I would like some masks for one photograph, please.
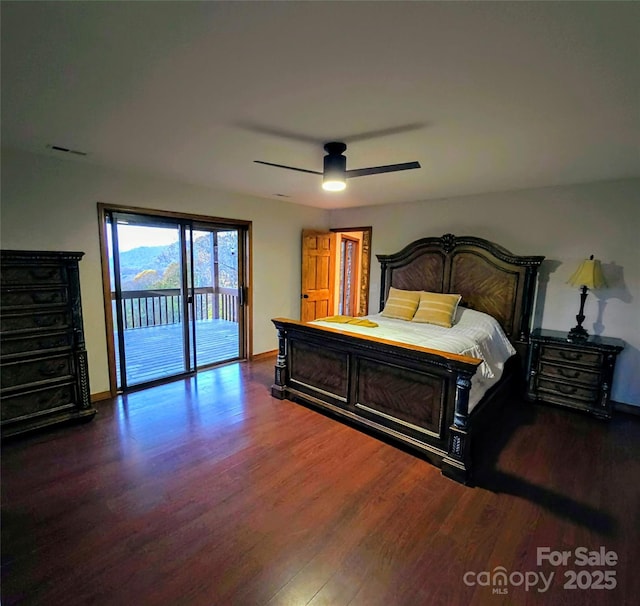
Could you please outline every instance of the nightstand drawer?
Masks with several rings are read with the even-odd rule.
[[[566,364],[578,364],[597,368],[601,366],[602,362],[602,354],[598,352],[575,348],[565,348],[546,345],[542,347],[541,355],[541,359],[548,362],[556,362]]]
[[[600,373],[595,370],[589,370],[577,367],[565,366],[553,363],[549,363],[541,360],[539,370],[540,375],[552,379],[559,379],[567,382],[596,387],[600,385]]]
[[[547,394],[553,394],[564,399],[572,399],[581,400],[585,402],[593,402],[597,400],[598,396],[598,390],[574,384],[551,380],[544,377],[540,377],[538,383],[538,390]]]

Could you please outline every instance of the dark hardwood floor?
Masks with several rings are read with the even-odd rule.
[[[465,487],[441,476],[439,469],[410,454],[305,407],[270,397],[274,361],[238,363],[203,372],[198,376],[100,403],[98,417],[86,425],[63,427],[2,444],[2,604],[195,605],[316,605],[384,606],[576,604],[585,605],[635,605],[640,595],[640,419],[619,414],[609,424],[565,410],[516,402],[503,414],[504,440],[476,445],[486,453],[475,487]],[[617,564],[576,566],[578,547],[616,552]],[[538,549],[571,552],[568,566],[537,565]],[[540,574],[553,574],[548,590],[543,592]],[[573,572],[577,588],[563,588]],[[507,584],[499,585],[501,566],[507,574]],[[587,588],[613,583],[614,590]]]

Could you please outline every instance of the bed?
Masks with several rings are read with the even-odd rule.
[[[380,313],[369,316],[360,324],[338,317],[307,323],[285,318],[273,318],[278,337],[278,351],[272,395],[310,406],[417,453],[440,468],[445,476],[466,484],[472,483],[474,462],[483,455],[472,448],[472,438],[480,432],[500,432],[499,409],[522,384],[539,267],[544,256],[516,256],[499,245],[478,237],[445,234],[441,237],[428,237],[412,242],[395,254],[377,255],[381,268]],[[409,338],[403,338],[400,332],[386,332],[389,323],[382,315],[390,292],[428,292],[461,294],[453,321],[454,326],[472,324],[475,319],[487,317],[498,325],[510,351],[498,368],[489,368],[482,350],[464,347],[441,349],[443,341],[420,341],[414,334],[423,326],[413,321],[397,320],[391,324],[400,331],[405,323]]]

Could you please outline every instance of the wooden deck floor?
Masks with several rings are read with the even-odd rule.
[[[127,385],[134,385],[185,372],[185,364],[182,337],[182,324],[134,328],[125,332],[126,365],[127,371]],[[218,319],[196,322],[197,366],[205,366],[239,358],[239,344],[238,323]],[[118,384],[120,382],[119,362],[117,361]]]

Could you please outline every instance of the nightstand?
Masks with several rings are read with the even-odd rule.
[[[536,329],[531,334],[528,373],[527,399],[535,401],[539,400],[590,413],[599,418],[611,419],[611,409],[610,394],[617,355],[623,350],[625,343],[621,339],[597,336],[592,336],[580,341],[567,341],[567,332]]]

